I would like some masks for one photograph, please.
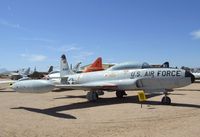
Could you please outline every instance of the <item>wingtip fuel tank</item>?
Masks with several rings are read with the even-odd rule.
[[[44,93],[52,91],[54,87],[54,85],[51,81],[47,80],[27,80],[23,81],[20,81],[15,83],[11,86],[16,92],[23,93]]]

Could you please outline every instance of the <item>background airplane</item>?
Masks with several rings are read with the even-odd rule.
[[[99,71],[104,70],[102,63],[102,58],[100,57],[98,57],[90,66],[86,67],[83,71],[84,73],[89,72]]]
[[[28,75],[29,78],[34,79],[41,79],[45,77],[47,75],[53,71],[53,66],[50,66],[48,71],[46,72],[40,72],[35,69],[37,68],[35,68],[33,73]]]
[[[194,76],[196,80],[200,80],[200,73],[199,72],[195,72],[191,74],[195,75]]]
[[[183,66],[181,68],[187,71],[190,71],[194,76],[196,80],[200,80],[200,68],[191,68]]]
[[[30,73],[30,68],[26,68],[28,69],[23,69],[15,71],[7,71],[7,70],[3,72],[0,73],[0,76],[5,77],[7,77],[13,80],[17,80],[23,78],[23,77],[27,77]]]
[[[73,69],[71,67],[70,69],[67,61],[66,59],[66,71],[70,71],[70,74],[79,73],[84,73],[88,72],[99,71],[104,70],[102,63],[102,58],[100,57],[98,57],[90,66],[86,67],[83,71],[79,70],[79,69],[81,62],[78,63],[78,65],[77,63]],[[52,80],[55,83],[60,83],[61,78],[60,75],[60,71],[51,71],[53,72],[49,73],[49,75],[47,75],[46,79]]]

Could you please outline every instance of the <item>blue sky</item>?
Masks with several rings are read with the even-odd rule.
[[[109,0],[1,0],[0,3],[0,68],[15,69],[25,67],[36,67],[40,70],[47,70],[49,65],[59,66],[59,59],[61,54],[65,53],[70,63],[74,64],[81,61],[85,64],[89,63],[101,56],[104,62],[112,62],[117,63],[129,61],[138,62],[148,62],[152,64],[160,64],[168,60],[172,66],[179,66],[200,67],[200,0]]]

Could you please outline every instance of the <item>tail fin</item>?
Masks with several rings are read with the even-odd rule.
[[[63,77],[67,75],[72,74],[72,72],[70,70],[67,60],[65,55],[64,54],[61,56],[60,69],[60,77]]]
[[[95,62],[85,69],[84,72],[88,72],[97,71],[104,70],[102,63],[102,58],[100,57],[96,59]]]
[[[29,76],[30,71],[30,67],[24,71],[23,75],[27,76],[28,74]]]
[[[52,72],[53,70],[53,66],[50,66],[49,71],[48,69],[48,73]]]
[[[73,69],[73,72],[78,72],[81,64],[81,62],[80,62],[76,64]]]

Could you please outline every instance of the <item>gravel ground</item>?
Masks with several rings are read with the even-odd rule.
[[[133,92],[129,91],[127,97],[123,99],[117,99],[114,92],[108,93],[107,91],[96,103],[89,103],[85,98],[86,92],[77,90],[69,91],[51,92],[43,94],[22,94],[13,92],[11,89],[4,89],[0,91],[0,137],[103,137],[101,136],[108,137],[162,137],[196,137],[200,135],[200,83],[195,83],[182,89],[177,89],[169,95],[172,100],[172,106],[164,106],[159,103],[163,95],[154,95],[148,96],[148,100],[144,103],[142,109],[137,97],[137,92]]]

